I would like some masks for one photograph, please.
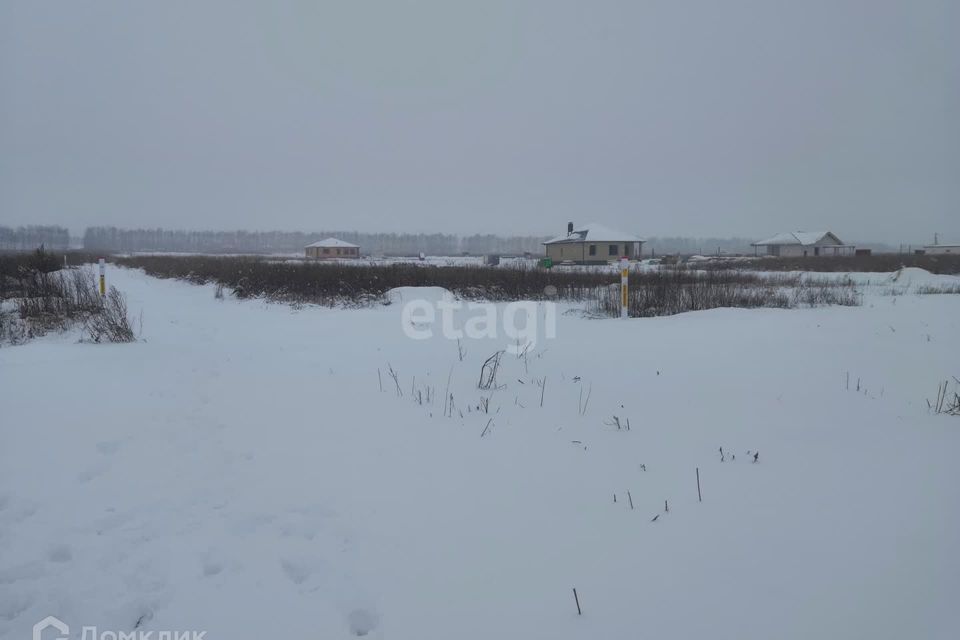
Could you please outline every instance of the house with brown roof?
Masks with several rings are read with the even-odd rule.
[[[359,246],[354,244],[331,237],[326,239],[315,242],[305,247],[305,254],[307,258],[328,259],[356,259],[360,257]]]

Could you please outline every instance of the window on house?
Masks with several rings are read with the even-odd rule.
[[[608,255],[618,255],[619,253],[618,249],[619,245],[615,244],[610,244],[608,247]]]
[[[322,251],[324,255],[328,255],[330,251],[329,248],[323,248]]]
[[[814,250],[814,254],[815,256],[819,256],[820,254],[820,249],[819,247],[815,247]]]
[[[596,254],[596,245],[590,245],[589,248],[589,255],[591,256],[595,256]]]

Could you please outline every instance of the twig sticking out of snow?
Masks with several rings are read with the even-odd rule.
[[[592,391],[592,383],[588,390],[587,396],[585,402],[583,396],[583,389],[581,385],[580,395],[579,412],[581,416],[585,415],[589,402]]]
[[[448,377],[446,388],[444,396],[445,400],[444,411],[444,417],[448,416],[448,408],[449,410],[449,417],[452,417],[452,394],[450,394],[449,390],[451,378],[452,376],[453,366],[451,366],[450,371]]]
[[[481,439],[487,433],[492,422],[492,418],[490,418],[481,434]]]
[[[402,391],[399,384],[399,374],[392,367],[388,362],[388,375],[392,378],[395,383],[397,395],[402,398]]]
[[[482,366],[480,378],[478,383],[478,387],[483,390],[487,390],[491,388],[495,388],[496,382],[496,375],[499,367],[500,361],[503,351],[497,351],[485,361]]]

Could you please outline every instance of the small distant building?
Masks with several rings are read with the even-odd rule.
[[[939,234],[935,233],[933,244],[925,245],[922,250],[917,250],[917,254],[942,255],[951,254],[956,255],[960,255],[960,244],[952,243],[943,244],[939,242]]]
[[[637,258],[641,252],[644,240],[638,236],[613,230],[598,224],[591,224],[575,229],[574,224],[569,222],[566,234],[544,242],[546,256],[555,263],[571,262],[577,264],[604,264],[622,257]]]
[[[949,254],[960,255],[960,244],[938,244],[925,245],[923,249],[923,253],[929,255],[942,255]]]
[[[305,247],[305,254],[307,258],[330,259],[356,259],[360,257],[359,246],[333,237],[315,242]]]
[[[812,257],[835,256],[854,256],[857,248],[853,245],[844,244],[836,235],[829,231],[807,232],[799,231],[782,233],[767,239],[753,243],[756,255],[762,255],[782,257]]]

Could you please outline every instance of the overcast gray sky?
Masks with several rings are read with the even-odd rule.
[[[554,234],[568,221],[600,223],[644,235],[765,236],[781,230],[830,228],[846,239],[897,243],[929,240],[935,230],[960,241],[960,6],[957,0],[707,0],[539,1],[371,0],[265,2],[1,0],[0,5],[0,224],[59,223],[78,231],[95,224],[181,228],[331,229]]]

